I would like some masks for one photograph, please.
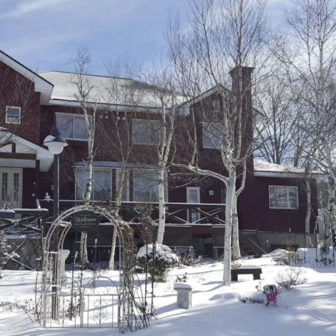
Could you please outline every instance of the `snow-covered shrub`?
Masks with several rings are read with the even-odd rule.
[[[168,269],[178,265],[179,259],[177,255],[172,252],[168,246],[159,244],[155,244],[153,250],[153,244],[149,244],[141,247],[137,254],[137,261],[139,265],[149,272],[152,277],[157,281],[165,281],[166,274]],[[155,255],[153,254],[155,249]]]
[[[283,271],[278,273],[277,278],[277,283],[279,288],[282,289],[286,289],[288,290],[295,286],[305,283],[308,280],[302,277],[302,269],[298,267],[289,267]]]
[[[10,246],[7,241],[6,237],[3,231],[4,230],[0,230],[0,270],[5,266],[8,260],[9,256],[9,250]],[[0,279],[1,277],[1,272],[0,274]]]

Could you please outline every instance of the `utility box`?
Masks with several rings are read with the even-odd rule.
[[[177,306],[180,308],[186,309],[190,309],[192,305],[192,288],[189,284],[182,282],[176,282],[174,285],[174,290],[178,291],[177,292]]]

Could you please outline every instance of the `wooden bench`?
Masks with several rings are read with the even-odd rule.
[[[238,274],[253,274],[253,280],[260,279],[260,274],[262,273],[262,269],[260,267],[254,266],[244,266],[239,268],[233,269],[231,269],[231,280],[234,281],[238,281]]]

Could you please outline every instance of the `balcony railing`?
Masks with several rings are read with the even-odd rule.
[[[195,225],[218,224],[225,224],[225,204],[217,203],[193,203],[171,202],[165,202],[166,214],[166,224],[191,224]],[[122,218],[130,223],[135,224],[140,223],[142,218],[149,214],[156,225],[159,221],[159,206],[158,202],[150,202],[124,201],[119,208],[119,213]],[[82,204],[82,201],[72,200],[60,200],[60,209],[61,211],[74,206]],[[111,202],[91,201],[91,203],[97,205],[109,208],[114,211],[117,207],[115,202]],[[40,205],[50,210],[50,214],[52,214],[53,199],[47,200],[40,200]]]

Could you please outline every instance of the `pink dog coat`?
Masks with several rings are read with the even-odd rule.
[[[263,287],[265,295],[266,295],[267,303],[268,305],[271,302],[276,302],[277,297],[278,293],[278,288],[274,285],[267,285]]]

